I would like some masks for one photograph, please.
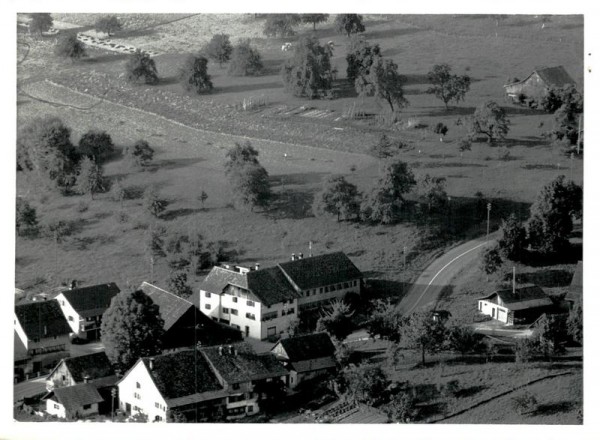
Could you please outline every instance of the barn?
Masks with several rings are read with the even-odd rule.
[[[538,99],[546,94],[550,88],[560,88],[569,85],[576,86],[575,82],[564,68],[563,66],[556,66],[554,67],[547,67],[535,69],[532,73],[523,80],[518,81],[514,81],[504,86],[507,96],[514,101],[520,102],[524,99]]]
[[[538,286],[533,285],[514,289],[507,289],[495,291],[491,295],[478,299],[478,309],[480,313],[490,316],[494,319],[509,325],[532,323],[544,313],[554,311],[555,307],[554,303],[550,297]]]

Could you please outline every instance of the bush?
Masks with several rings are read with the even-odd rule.
[[[18,236],[32,235],[36,234],[38,229],[38,222],[36,209],[31,206],[28,202],[20,197],[18,197],[16,204],[16,228]]]
[[[305,97],[313,99],[327,96],[331,91],[333,78],[330,57],[331,54],[327,47],[320,45],[319,40],[315,37],[305,37],[299,41],[295,48],[293,58],[286,61],[282,68],[281,72],[284,85],[287,91],[298,97]]]
[[[519,415],[523,415],[534,411],[538,404],[537,398],[531,392],[525,391],[519,395],[512,398],[511,400],[511,404],[513,408]]]
[[[192,56],[194,55],[188,57],[180,69],[178,78],[181,85],[187,91],[194,91],[198,94],[208,93],[214,88],[210,76],[207,72],[208,59],[202,56]]]
[[[222,64],[230,60],[231,54],[233,49],[228,34],[215,34],[211,39],[205,48],[204,51],[209,58],[219,63],[219,66],[222,67]]]
[[[287,37],[295,35],[293,28],[294,27],[301,23],[301,14],[269,14],[265,22],[263,29],[263,34],[269,37]]]
[[[140,167],[144,167],[148,166],[153,159],[154,155],[154,151],[145,140],[138,140],[134,145],[130,147],[128,145],[125,149],[124,154],[126,158],[129,162],[135,166]]]
[[[149,54],[138,49],[137,49],[135,53],[130,56],[125,66],[127,81],[138,84],[140,83],[154,85],[158,83],[158,76],[156,66],[154,60],[150,58]]]
[[[79,149],[81,154],[88,157],[97,163],[102,162],[114,152],[114,144],[110,135],[105,131],[91,130],[83,134],[79,142]]]
[[[437,123],[434,129],[434,133],[443,135],[444,136],[446,135],[448,131],[448,127],[444,124],[442,122],[438,122],[440,123]]]
[[[239,42],[233,49],[231,60],[228,71],[229,75],[236,76],[250,76],[262,74],[263,66],[260,54],[257,49],[250,46],[250,40],[246,39]]]
[[[79,59],[85,57],[86,53],[84,45],[78,40],[76,36],[72,34],[68,34],[60,37],[57,41],[55,48],[55,54],[62,57],[72,59],[70,60]]]
[[[109,35],[109,36],[122,29],[122,25],[118,19],[115,15],[105,16],[101,17],[96,21],[94,26],[97,31],[105,33]]]

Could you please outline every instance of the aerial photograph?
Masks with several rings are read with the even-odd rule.
[[[6,223],[15,244],[14,303],[9,291],[12,326],[12,422],[65,422],[112,423],[425,424],[492,425],[582,425],[594,416],[583,409],[583,235],[584,79],[587,75],[584,47],[584,15],[485,14],[189,13],[16,13],[10,20],[16,20],[16,106],[16,120],[9,121],[16,134],[16,161],[6,165],[15,173],[15,219]]]

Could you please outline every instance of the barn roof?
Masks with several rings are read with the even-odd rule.
[[[143,282],[139,289],[143,291],[146,295],[150,297],[154,303],[159,307],[159,312],[164,322],[164,330],[168,331],[191,307],[195,307],[192,303],[176,295],[147,282]]]
[[[299,288],[303,290],[362,278],[362,273],[342,251],[333,253],[298,259],[297,260],[285,262],[278,265]]]
[[[503,87],[507,87],[525,83],[532,75],[536,74],[550,87],[562,87],[569,84],[575,85],[575,82],[564,68],[563,66],[557,66],[553,67],[549,67],[537,68],[529,75],[525,79],[508,84]]]
[[[73,357],[63,359],[54,369],[50,374],[50,376],[56,371],[63,362],[71,374],[75,382],[79,383],[84,381],[87,376],[90,381],[115,375],[115,372],[104,351],[96,353]]]
[[[15,306],[15,314],[29,340],[48,338],[56,336],[67,335],[72,331],[56,299],[51,300],[38,301]]]
[[[247,288],[264,304],[268,306],[277,303],[289,301],[300,297],[300,296],[277,266],[256,271],[251,271],[246,274]]]
[[[335,352],[335,347],[327,333],[322,332],[313,334],[305,335],[283,339],[279,341],[276,345],[281,344],[291,362],[295,362],[333,356]]]
[[[566,298],[568,299],[575,300],[581,298],[583,293],[583,262],[579,261],[577,264]]]
[[[112,298],[118,294],[120,290],[114,282],[102,284],[61,291],[61,293],[69,302],[78,314],[84,318],[103,314],[110,305]]]
[[[74,411],[86,405],[103,402],[104,400],[100,395],[94,385],[87,383],[67,387],[57,388],[45,395],[43,399],[50,399],[54,397],[56,401],[63,405],[67,411]]]
[[[245,275],[235,271],[218,266],[214,266],[201,284],[200,287],[201,289],[211,293],[220,294],[227,285],[231,284],[245,288],[247,288]]]
[[[516,311],[539,307],[552,306],[553,302],[543,290],[538,286],[533,285],[519,288],[513,293],[512,289],[499,290],[486,297],[480,299],[489,301],[498,304],[498,297],[502,300],[507,309]]]

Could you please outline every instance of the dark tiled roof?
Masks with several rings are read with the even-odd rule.
[[[179,398],[195,394],[221,390],[222,388],[205,358],[196,350],[186,350],[162,355],[153,357],[152,366],[151,370],[149,358],[142,358],[142,361],[150,373],[156,385],[162,396],[166,399],[172,399]]]
[[[336,362],[333,357],[329,356],[324,358],[295,362],[291,362],[291,368],[298,373],[314,371],[332,368],[336,368]]]
[[[549,67],[535,70],[538,74],[547,85],[557,87],[561,87],[565,85],[571,84],[575,84],[575,82],[566,71],[563,66],[557,66],[555,67]]]
[[[27,350],[22,341],[15,329],[14,334],[14,362],[24,360],[29,358]]]
[[[245,275],[240,273],[217,266],[215,266],[209,273],[201,284],[201,289],[216,294],[220,294],[225,287],[229,284],[232,284],[240,287],[247,288]]]
[[[583,262],[579,261],[577,264],[568,292],[567,297],[568,299],[572,299],[574,300],[582,297],[583,291]]]
[[[302,290],[358,279],[362,277],[361,273],[348,257],[342,252],[337,252],[286,262],[278,265],[292,280]]]
[[[120,290],[115,283],[102,284],[67,290],[61,292],[69,302],[74,309],[83,317],[101,315],[110,305],[112,298],[120,292]]]
[[[149,296],[152,300],[159,308],[159,312],[164,322],[164,330],[167,331],[192,307],[194,307],[192,303],[180,297],[146,282],[143,282],[139,289]]]
[[[67,387],[57,388],[52,391],[45,396],[44,399],[48,399],[54,396],[55,400],[62,404],[67,411],[74,411],[79,409],[84,405],[103,402],[103,399],[98,392],[95,386],[91,384],[87,383]]]
[[[514,294],[511,289],[500,290],[482,299],[489,300],[494,298],[498,295],[509,310],[521,310],[539,307],[552,306],[553,302],[541,288],[537,286],[527,286],[516,289]]]
[[[74,380],[78,383],[83,382],[86,376],[88,376],[90,381],[93,380],[109,376],[113,376],[115,372],[104,351],[96,353],[63,359],[63,361],[70,372]]]
[[[221,353],[219,346],[202,348],[200,350],[208,360],[216,372],[229,384],[285,376],[287,372],[272,353],[257,354],[248,343],[239,343],[231,345],[236,353],[231,353],[228,346],[223,346]]]
[[[331,356],[333,356],[335,352],[335,347],[327,333],[319,333],[283,339],[277,343],[281,344],[287,354],[290,361],[295,362]]]
[[[248,288],[263,304],[270,305],[295,299],[300,297],[300,296],[277,266],[256,271],[251,271],[247,273],[247,284]]]
[[[15,313],[24,331],[29,339],[44,338],[67,335],[72,331],[57,301],[53,300],[42,301],[19,305],[15,306]]]

